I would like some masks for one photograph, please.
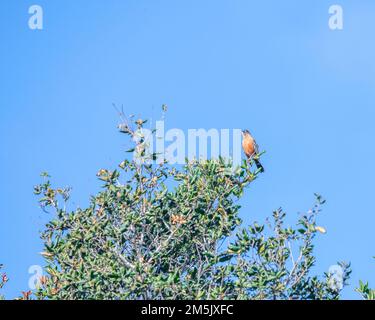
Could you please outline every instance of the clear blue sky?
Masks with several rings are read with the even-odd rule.
[[[124,105],[127,112],[157,119],[161,104],[168,104],[167,125],[171,128],[249,128],[255,135],[262,149],[267,151],[263,159],[266,172],[245,195],[241,215],[245,222],[262,221],[281,205],[290,215],[290,223],[297,219],[297,212],[310,209],[314,199],[313,192],[319,192],[328,200],[319,222],[329,232],[316,238],[317,273],[322,273],[338,260],[351,261],[353,270],[351,286],[345,290],[345,298],[359,298],[354,291],[359,279],[366,279],[375,287],[374,211],[375,63],[375,3],[371,0],[352,1],[340,0],[286,0],[282,1],[218,0],[161,1],[145,0],[63,0],[45,1],[3,0],[0,12],[0,146],[1,183],[0,188],[0,263],[4,263],[10,280],[4,291],[9,299],[28,288],[28,266],[44,263],[39,253],[42,249],[39,232],[50,217],[39,209],[33,190],[41,171],[48,171],[57,185],[73,187],[73,201],[75,206],[87,204],[89,196],[100,188],[95,176],[98,169],[104,167],[113,168],[123,157],[127,141],[116,129],[117,117],[111,106],[112,102]],[[333,31],[328,28],[328,7],[336,2],[344,8],[344,31]],[[28,28],[28,7],[37,3],[44,8],[44,31],[33,31]]]

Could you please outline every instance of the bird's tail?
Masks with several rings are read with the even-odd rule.
[[[264,172],[265,171],[264,168],[258,159],[254,159],[254,161],[256,165],[257,168],[261,170],[261,172]]]

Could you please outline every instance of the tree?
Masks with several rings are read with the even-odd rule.
[[[142,130],[145,121],[137,120],[135,131],[129,123],[120,125],[120,131],[127,134],[136,141],[133,149],[142,161],[125,159],[116,170],[100,169],[97,176],[103,183],[103,190],[92,197],[88,208],[71,211],[66,210],[70,189],[52,188],[48,174],[43,174],[44,182],[35,187],[35,193],[41,196],[40,203],[45,211],[53,209],[55,216],[47,225],[42,235],[47,276],[41,278],[39,288],[34,292],[38,299],[338,299],[342,288],[329,273],[320,277],[311,275],[311,269],[315,262],[313,241],[316,235],[324,230],[315,223],[324,201],[318,194],[315,206],[299,219],[295,228],[284,227],[285,214],[280,208],[274,212],[270,221],[263,225],[256,223],[244,228],[239,217],[239,200],[261,173],[252,169],[252,160],[233,171],[229,160],[221,158],[203,161],[189,160],[181,169],[165,162],[161,164],[150,164],[148,160],[155,159],[155,154],[147,155]],[[349,266],[341,262],[344,273],[342,280],[345,285],[350,273]],[[139,135],[140,139],[134,139],[135,135]]]
[[[2,289],[4,287],[5,283],[9,282],[8,281],[8,275],[7,277],[6,273],[2,273],[0,276],[0,289]],[[0,300],[3,300],[4,298],[4,296],[0,294]],[[0,264],[0,270],[4,267],[2,266],[4,265]]]

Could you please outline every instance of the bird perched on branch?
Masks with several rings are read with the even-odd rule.
[[[258,145],[255,140],[250,133],[249,130],[242,130],[242,138],[243,136],[242,145],[243,149],[246,156],[249,160],[253,160],[257,167],[257,168],[261,170],[261,172],[264,172],[264,168],[257,157],[259,153],[259,149]]]

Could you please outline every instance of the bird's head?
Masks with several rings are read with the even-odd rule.
[[[242,135],[244,136],[250,134],[249,130],[245,129],[242,130]]]

